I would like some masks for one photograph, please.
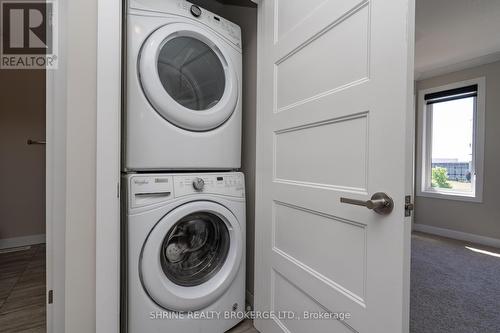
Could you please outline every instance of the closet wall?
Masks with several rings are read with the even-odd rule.
[[[245,174],[246,184],[247,216],[247,230],[246,235],[247,245],[246,260],[247,258],[246,273],[247,301],[253,305],[254,277],[254,256],[255,234],[255,176],[256,146],[256,94],[257,86],[256,82],[257,72],[257,8],[237,6],[226,6],[224,10],[223,16],[228,19],[238,24],[242,28],[243,50],[243,113],[242,170]]]

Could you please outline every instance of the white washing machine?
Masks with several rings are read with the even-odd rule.
[[[126,171],[155,170],[237,170],[241,163],[241,107],[242,73],[241,32],[239,26],[188,2],[179,0],[129,0],[127,9],[126,74],[123,165]]]
[[[245,303],[245,201],[244,178],[242,173],[221,173],[216,174],[131,174],[123,176],[124,200],[126,200],[124,215],[126,254],[123,306],[125,331],[129,333],[163,333],[167,332],[184,333],[223,333],[241,321]]]

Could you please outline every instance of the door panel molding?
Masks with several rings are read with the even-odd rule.
[[[295,294],[295,302],[304,305],[305,304],[304,308],[312,312],[326,312],[329,310],[305,291],[288,279],[277,270],[273,270],[271,280],[273,292],[271,302],[273,311],[279,312],[279,307],[276,306],[277,300],[279,296],[288,298],[291,295]],[[321,324],[321,332],[331,331],[333,325],[336,333],[342,330],[342,332],[358,332],[345,321],[335,321],[333,322],[326,320]],[[279,319],[274,320],[281,328],[290,331],[284,321]],[[297,332],[307,331],[308,327],[297,327]],[[301,321],[290,321],[291,325]],[[286,299],[285,303],[290,303],[291,299]],[[281,283],[277,284],[276,280],[281,280]],[[284,291],[279,290],[281,286]]]

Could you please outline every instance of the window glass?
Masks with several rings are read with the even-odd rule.
[[[432,162],[431,187],[435,189],[458,192],[473,192],[472,182],[474,178],[472,160],[473,162],[474,110],[475,97],[469,97],[448,101],[435,103],[430,105],[432,116],[432,131],[431,142]]]
[[[166,42],[162,47],[159,53],[157,66],[160,80],[164,88],[173,99],[183,106],[192,110],[200,111],[209,109],[218,103],[223,95],[225,87],[225,75],[223,66],[217,54],[207,45],[198,39],[190,37],[176,37]]]

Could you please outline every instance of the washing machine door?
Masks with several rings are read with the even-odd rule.
[[[144,288],[153,301],[167,310],[176,311],[193,311],[201,309],[215,302],[230,286],[239,270],[243,251],[242,246],[243,242],[241,229],[236,218],[228,209],[221,205],[210,201],[195,201],[181,206],[175,209],[162,218],[155,226],[145,241],[140,258],[140,275]]]
[[[144,92],[151,105],[166,120],[181,128],[193,131],[209,131],[223,124],[232,114],[236,107],[238,98],[238,85],[236,72],[231,64],[231,60],[221,42],[219,37],[207,30],[191,24],[183,23],[173,23],[163,26],[155,31],[147,38],[140,51],[138,68],[140,81]]]

